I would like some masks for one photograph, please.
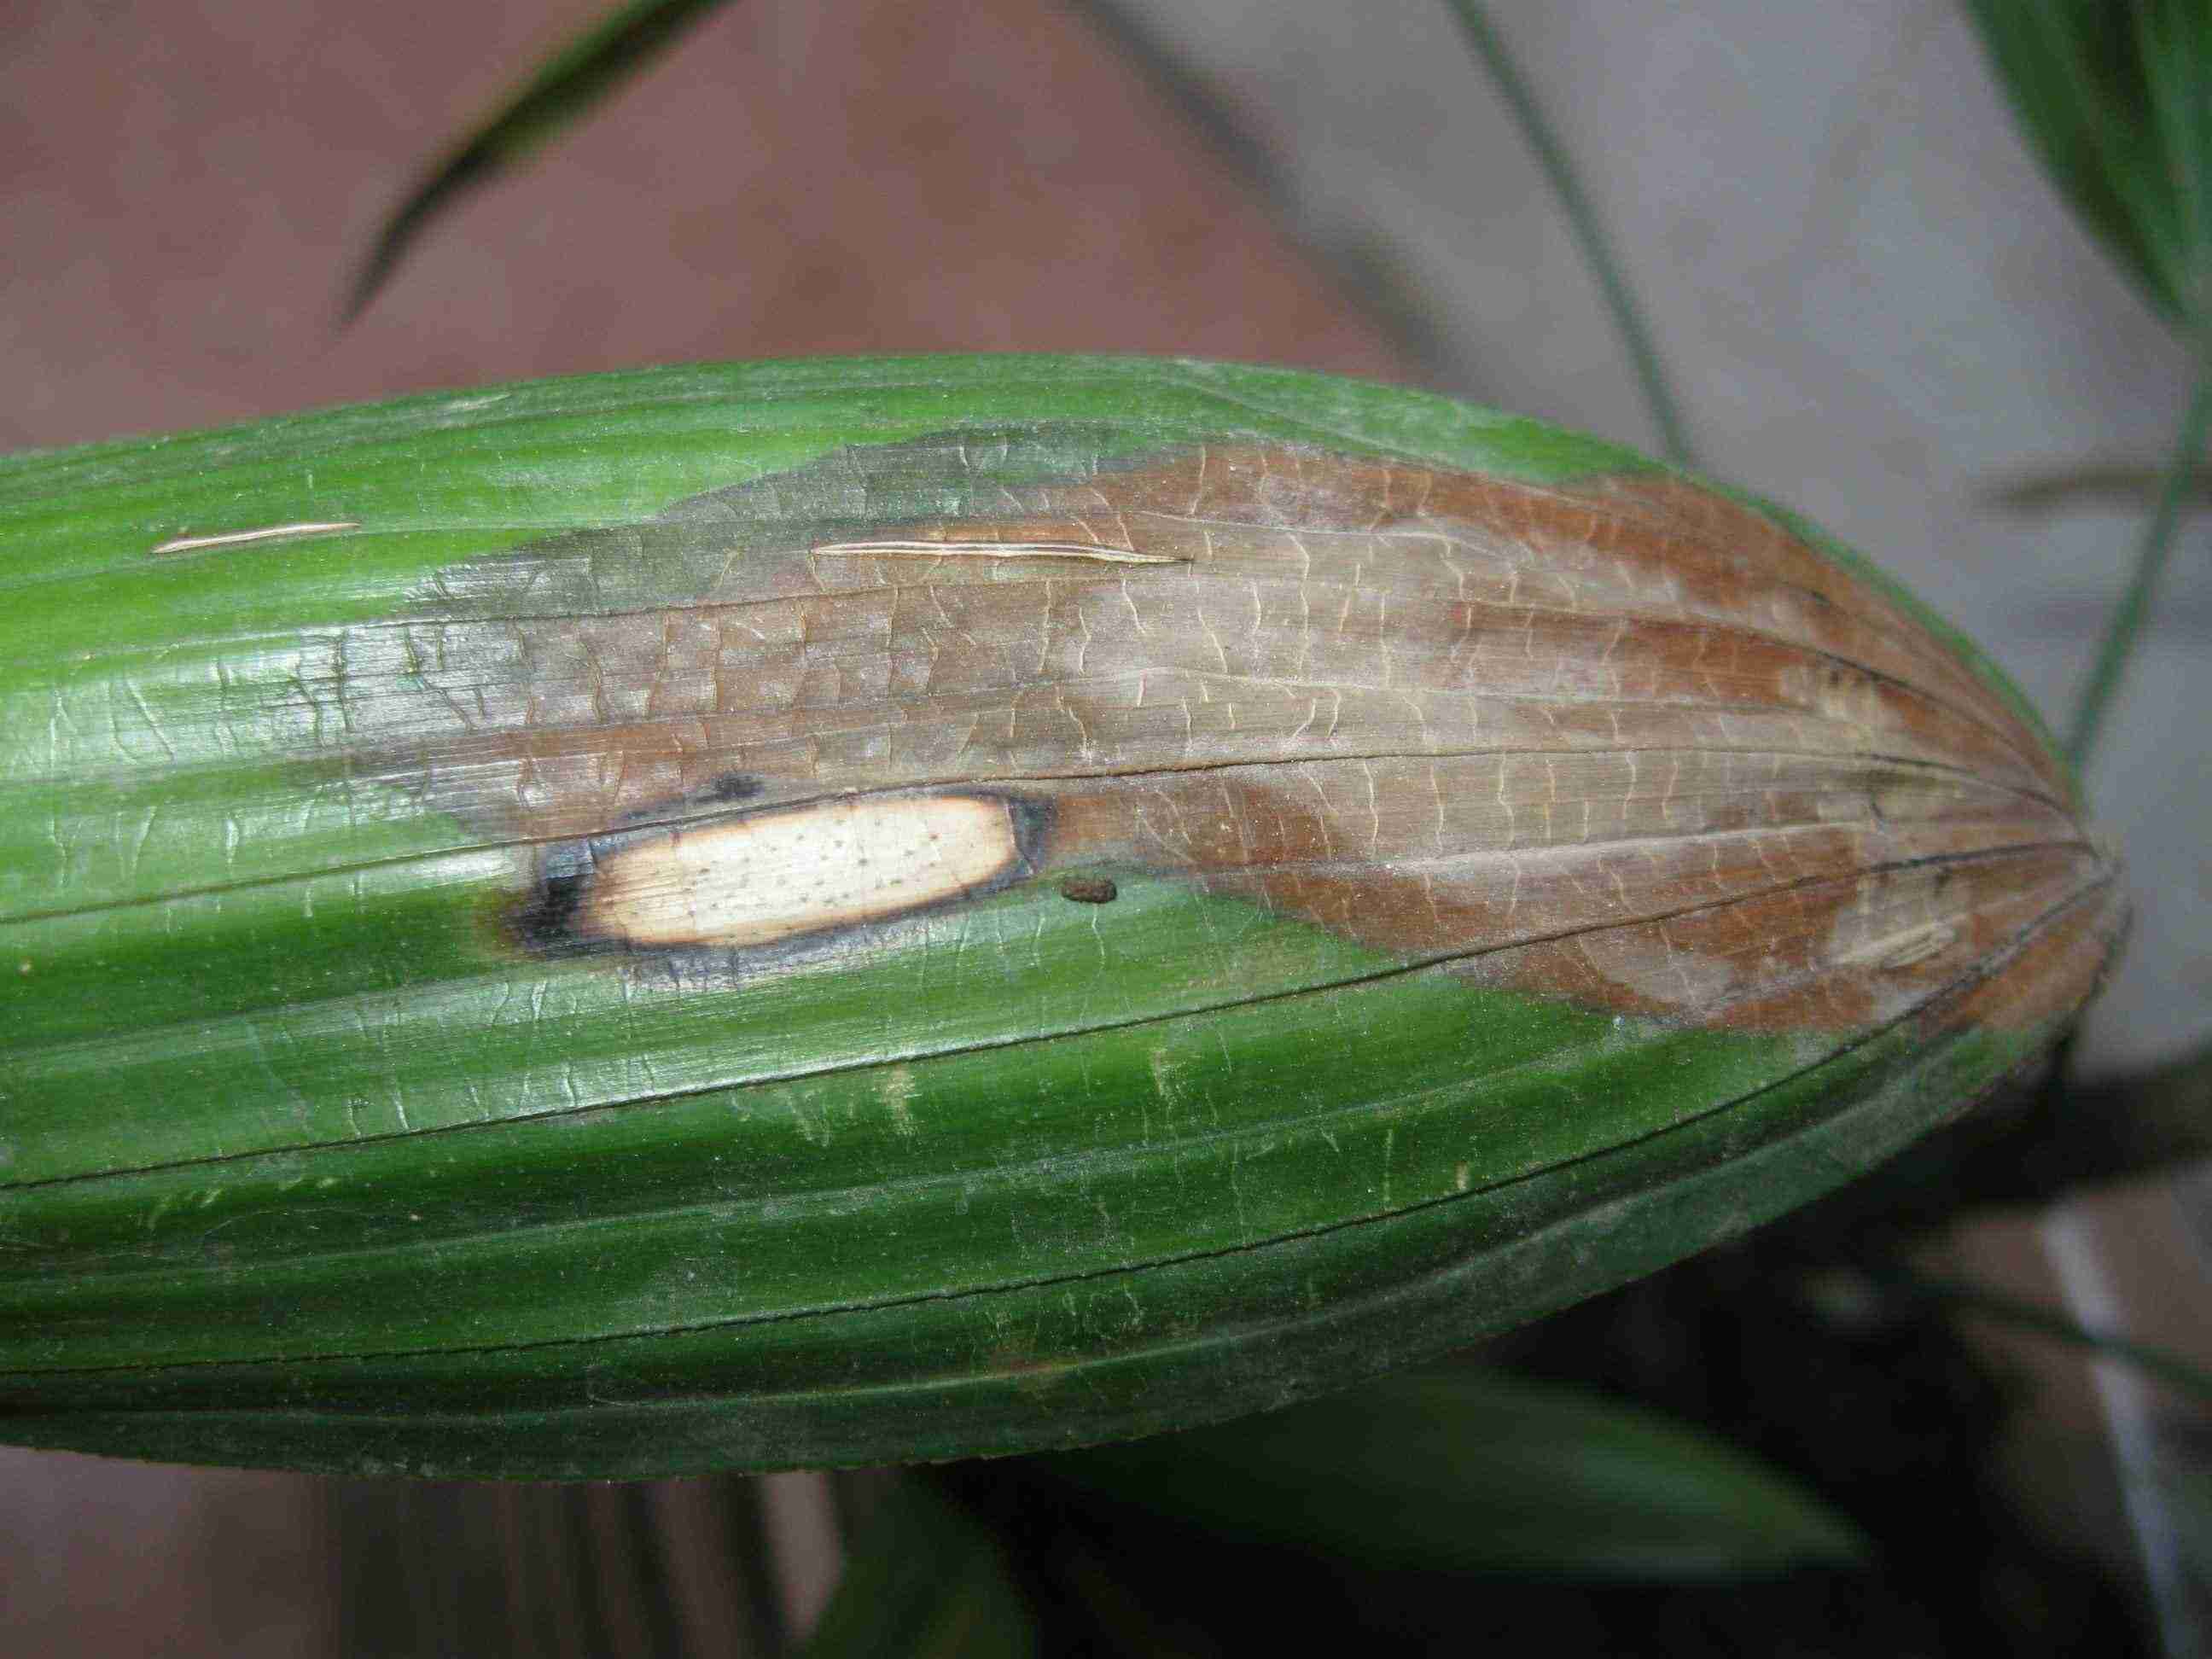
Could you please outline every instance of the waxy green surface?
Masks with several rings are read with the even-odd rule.
[[[1054,872],[783,954],[541,948],[525,925],[543,848],[486,830],[394,762],[428,699],[395,637],[515,597],[467,586],[488,558],[562,550],[544,612],[661,605],[762,524],[840,526],[968,513],[1000,490],[1198,443],[1291,442],[1546,483],[1651,466],[1595,441],[1418,394],[1279,371],[1097,360],[957,359],[673,370],[497,390],[0,461],[0,1438],[148,1457],[416,1473],[598,1476],[950,1456],[1134,1435],[1276,1404],[1497,1330],[1700,1249],[1844,1181],[1964,1106],[2048,1037],[2047,1015],[1960,1029],[1947,1013],[2002,966],[2002,954],[1871,1033],[1694,1028],[1522,993],[1136,865],[1111,866],[1112,904],[1071,902]],[[357,529],[158,554],[168,541],[310,521]],[[963,473],[914,470],[901,444],[957,438]],[[2106,894],[2070,896],[2038,926],[2066,926]]]

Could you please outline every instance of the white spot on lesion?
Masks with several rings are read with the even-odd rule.
[[[299,537],[333,533],[360,529],[360,521],[306,521],[250,530],[173,538],[149,550],[152,555],[167,555]]]
[[[1014,817],[1006,802],[988,796],[951,795],[851,799],[753,814],[702,828],[673,831],[601,854],[578,917],[580,933],[642,945],[750,947],[899,915],[967,893],[1010,871],[1021,857]]]

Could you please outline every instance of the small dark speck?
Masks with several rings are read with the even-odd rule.
[[[1062,880],[1058,890],[1062,897],[1077,902],[1102,904],[1114,902],[1119,895],[1115,882],[1108,878],[1094,876],[1073,876]]]
[[[756,775],[741,773],[729,773],[715,779],[704,791],[705,799],[720,803],[735,803],[751,799],[763,793],[765,787],[763,781]]]
[[[563,872],[546,875],[539,891],[517,916],[518,930],[526,942],[544,946],[556,946],[568,943],[584,893],[585,878],[580,872]]]

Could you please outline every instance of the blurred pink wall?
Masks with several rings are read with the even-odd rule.
[[[1116,350],[1270,359],[1389,378],[1413,374],[1349,296],[1303,258],[1190,126],[1069,11],[1031,0],[974,0],[953,9],[870,1],[760,0],[718,15],[517,177],[479,191],[432,231],[371,311],[343,337],[334,331],[337,300],[378,220],[422,165],[535,58],[599,9],[599,0],[511,0],[462,6],[407,0],[367,7],[321,0],[16,0],[0,15],[0,447],[43,446],[474,382],[704,358],[955,349]]]

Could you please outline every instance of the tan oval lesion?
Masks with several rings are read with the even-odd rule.
[[[600,853],[574,919],[580,935],[640,946],[746,949],[896,916],[974,893],[1018,870],[1024,860],[1016,805],[1000,797],[965,793],[844,798],[661,832]]]

